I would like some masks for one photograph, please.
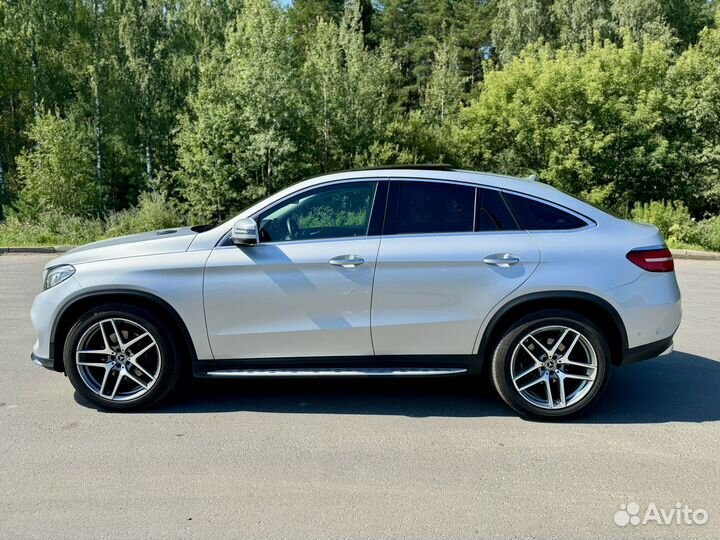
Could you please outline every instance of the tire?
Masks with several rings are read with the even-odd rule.
[[[554,420],[574,418],[586,412],[598,399],[607,385],[609,377],[610,355],[607,339],[590,320],[574,312],[562,310],[543,310],[523,318],[508,328],[500,338],[494,350],[491,365],[492,383],[503,400],[523,417],[542,420]]]
[[[175,349],[169,329],[160,317],[144,309],[125,304],[107,304],[92,309],[83,314],[71,328],[66,339],[63,354],[65,372],[78,393],[101,408],[120,411],[132,411],[151,407],[163,400],[177,387],[181,377],[182,357]]]

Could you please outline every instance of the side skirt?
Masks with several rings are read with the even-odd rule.
[[[480,373],[481,367],[480,357],[473,355],[430,355],[408,356],[393,355],[380,357],[318,357],[216,360],[199,360],[193,362],[193,376],[200,378],[246,378],[269,377],[374,377],[413,376],[445,376]]]

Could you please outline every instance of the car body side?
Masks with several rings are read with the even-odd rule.
[[[333,174],[305,181],[288,188],[247,209],[233,219],[204,232],[195,233],[188,228],[150,233],[95,243],[72,251],[48,263],[46,269],[62,264],[72,264],[76,269],[76,275],[37,296],[31,314],[39,337],[32,352],[35,359],[47,367],[62,371],[61,342],[75,314],[84,308],[115,299],[128,298],[152,306],[171,320],[189,346],[191,359],[197,363],[218,361],[209,341],[207,304],[204,283],[208,261],[215,250],[237,250],[236,246],[221,246],[235,219],[252,216],[295,193],[328,183],[356,180],[421,179],[463,183],[531,196],[585,216],[589,226],[576,230],[542,231],[516,231],[520,235],[528,235],[537,251],[537,260],[527,267],[517,285],[490,307],[465,313],[468,330],[472,326],[472,337],[459,342],[456,335],[443,336],[439,331],[434,350],[410,350],[417,354],[457,354],[475,358],[473,370],[479,370],[488,345],[502,320],[522,312],[523,306],[567,307],[575,305],[601,313],[599,322],[616,334],[615,364],[633,356],[632,351],[647,348],[645,355],[655,356],[661,351],[657,348],[669,343],[680,322],[680,293],[673,273],[646,272],[625,259],[629,249],[662,245],[662,238],[654,227],[635,224],[616,218],[544,184],[510,177],[461,171],[376,170]],[[375,354],[390,355],[401,353],[390,348],[379,351],[376,346]],[[497,233],[466,233],[476,238]],[[422,236],[413,240],[420,246],[429,236]],[[238,311],[252,307],[237,305]],[[449,296],[458,293],[448,289]],[[389,330],[398,333],[401,327]]]

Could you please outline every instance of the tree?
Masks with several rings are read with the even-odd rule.
[[[176,115],[181,112],[188,88],[188,69],[177,62],[183,50],[183,42],[177,38],[183,36],[180,31],[179,5],[167,0],[119,0],[121,7],[118,23],[119,38],[125,54],[123,66],[129,76],[137,103],[138,121],[138,137],[141,142],[145,160],[146,185],[151,189],[158,189],[158,172],[165,166],[172,166],[174,152],[171,135],[174,128]]]
[[[407,110],[416,108],[420,102],[422,89],[430,75],[435,53],[442,42],[453,41],[457,47],[459,66],[462,74],[471,84],[481,79],[483,61],[491,54],[490,31],[495,11],[495,2],[483,0],[385,0],[378,3],[379,7],[373,23],[373,39],[391,44],[398,60],[403,78],[400,100]]]
[[[551,12],[552,0],[529,0],[525,1],[511,0],[498,0],[497,14],[492,24],[492,37],[493,45],[502,64],[506,64],[524,48],[529,44],[535,43],[542,38],[550,42],[555,33],[552,22]]]
[[[604,39],[613,37],[616,29],[611,20],[610,6],[612,0],[554,0],[552,7],[552,15],[558,34],[559,44],[569,46],[575,44],[579,44],[584,47],[590,46],[596,38]]]
[[[609,42],[595,42],[585,54],[574,48],[554,50],[547,46],[525,51],[504,69],[488,73],[478,96],[462,114],[462,126],[459,136],[465,149],[465,166],[523,175],[535,172],[545,181],[571,193],[602,194],[604,203],[623,209],[631,202],[665,198],[671,200],[682,199],[688,194],[688,184],[676,181],[676,158],[665,135],[667,100],[663,85],[674,54],[666,42],[646,41],[642,46],[627,35],[622,47]]]
[[[631,29],[636,39],[641,39],[644,35],[657,36],[661,35],[666,31],[670,32],[684,45],[694,42],[702,28],[712,23],[712,1],[702,0],[613,0],[611,10],[614,20],[618,27]]]
[[[672,120],[668,134],[672,139],[678,162],[675,173],[683,183],[695,187],[689,189],[685,201],[696,213],[707,211],[717,214],[720,209],[720,61],[720,30],[713,28],[702,31],[698,43],[683,53],[669,72],[666,90],[671,99]],[[720,24],[720,11],[717,18]]]
[[[436,52],[429,79],[423,93],[422,110],[429,122],[441,125],[445,123],[447,119],[456,113],[462,105],[462,99],[465,81],[460,72],[457,47],[452,43],[444,42]]]
[[[301,74],[302,91],[309,128],[317,135],[309,139],[318,141],[316,153],[320,171],[336,170],[353,166],[357,159],[374,141],[381,139],[390,117],[392,90],[395,74],[395,64],[384,49],[370,51],[366,49],[361,26],[361,11],[358,3],[348,2],[340,24],[319,20],[310,40]]]
[[[197,220],[219,219],[240,206],[255,200],[275,188],[301,176],[305,172],[300,157],[303,146],[309,143],[299,117],[298,71],[287,27],[286,13],[268,0],[247,0],[234,28],[228,31],[226,48],[203,66],[198,91],[190,100],[190,113],[182,117],[177,139],[180,170],[176,173],[191,214]]]
[[[41,112],[30,131],[30,138],[34,145],[31,150],[26,150],[17,158],[18,176],[23,185],[20,197],[20,208],[27,216],[33,216],[42,211],[55,210],[67,215],[90,216],[96,212],[98,199],[94,175],[94,158],[92,148],[92,137],[87,126],[80,125],[72,118],[63,118],[56,112]]]

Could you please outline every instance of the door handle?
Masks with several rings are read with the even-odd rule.
[[[486,257],[482,260],[486,264],[506,268],[516,264],[520,262],[519,257],[508,253],[500,253],[496,254],[493,254]]]
[[[365,262],[363,258],[357,255],[341,255],[333,258],[328,261],[330,265],[336,266],[340,266],[344,268],[354,268],[364,263]]]

